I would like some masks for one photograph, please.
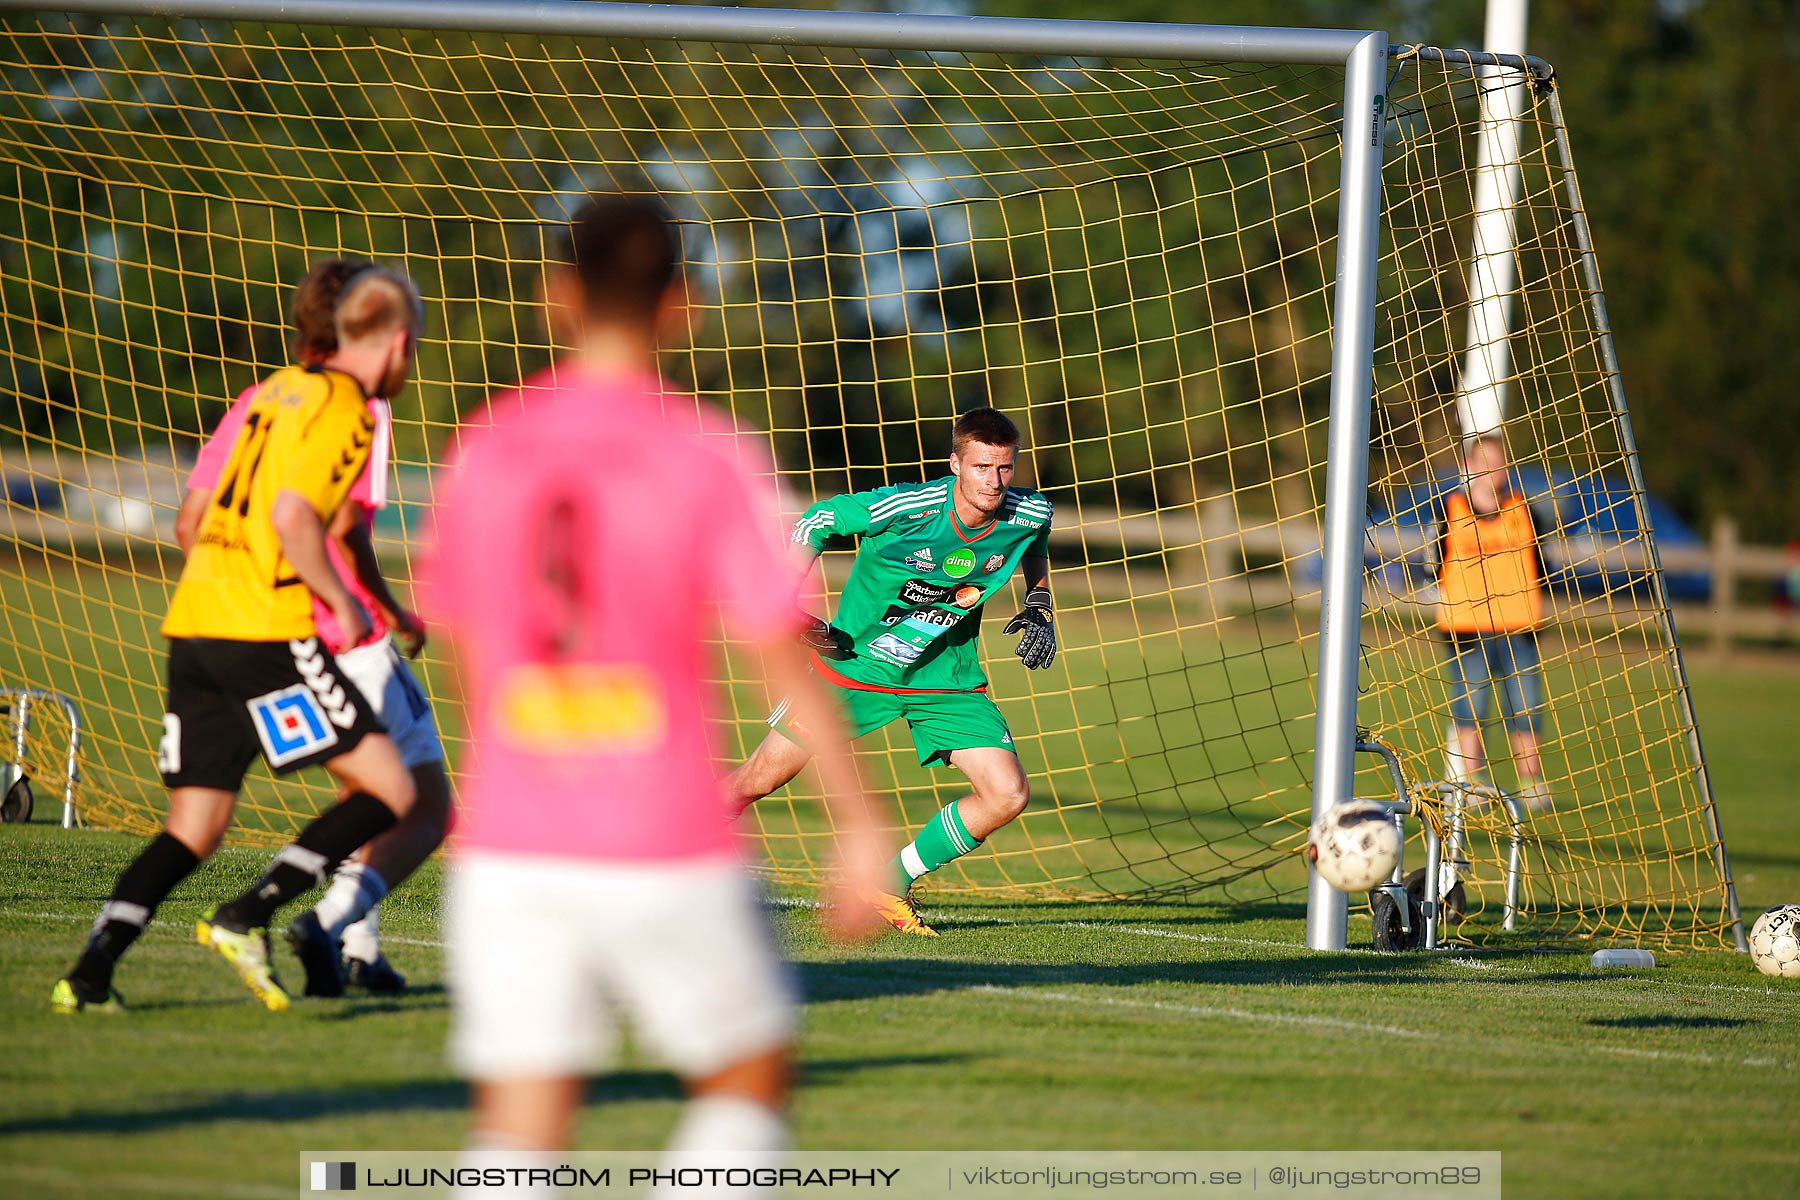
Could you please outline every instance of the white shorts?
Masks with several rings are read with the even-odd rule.
[[[429,701],[389,636],[335,655],[337,664],[364,695],[398,749],[408,769],[445,760]]]
[[[684,1078],[701,1078],[789,1043],[798,1013],[795,991],[779,954],[755,883],[736,859],[664,864],[617,864],[473,851],[452,862],[445,885],[446,972],[452,999],[451,1059],[462,1075],[479,1080],[586,1074],[609,1064],[616,1049],[620,1017],[628,1019],[638,1044]]]

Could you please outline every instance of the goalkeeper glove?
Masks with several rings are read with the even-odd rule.
[[[1040,587],[1029,590],[1025,606],[1003,629],[1003,634],[1022,633],[1016,653],[1028,670],[1047,668],[1054,660],[1057,650],[1051,595],[1047,588]]]
[[[841,661],[850,657],[853,646],[851,638],[825,621],[806,614],[809,619],[801,634],[802,644],[823,658]]]

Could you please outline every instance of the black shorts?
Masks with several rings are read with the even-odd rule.
[[[384,732],[373,708],[316,638],[276,642],[252,642],[220,639],[172,638],[169,643],[166,711],[158,765],[167,787],[205,787],[236,791],[259,753],[277,773],[287,773],[346,754],[369,734]]]

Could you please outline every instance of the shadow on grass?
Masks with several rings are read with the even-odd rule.
[[[1800,855],[1772,853],[1762,849],[1746,849],[1738,844],[1729,844],[1729,856],[1733,867],[1749,866],[1766,867],[1782,867],[1787,868],[1800,867]]]
[[[409,985],[404,993],[383,995],[367,993],[349,993],[341,999],[311,1000],[302,1001],[310,1006],[315,1003],[328,1009],[317,1013],[322,1019],[334,1021],[349,1020],[368,1015],[395,1012],[419,1012],[448,1008],[448,992],[442,983]]]
[[[458,1080],[415,1080],[362,1088],[306,1088],[275,1092],[232,1092],[158,1108],[84,1112],[0,1122],[0,1137],[34,1134],[139,1134],[221,1122],[289,1122],[317,1119],[414,1112],[454,1112],[468,1108],[467,1086]],[[683,1093],[679,1078],[668,1072],[638,1070],[613,1073],[596,1079],[588,1089],[584,1103],[591,1106],[638,1101],[681,1100]],[[834,1079],[862,1071],[905,1066],[944,1067],[968,1058],[954,1053],[806,1061],[801,1068],[804,1083],[827,1085]]]
[[[1642,1029],[1661,1028],[1684,1029],[1733,1028],[1757,1023],[1752,1019],[1678,1014],[1644,1014],[1625,1017],[1601,1018],[1591,1018],[1585,1023],[1597,1027],[1627,1029]]]
[[[1256,921],[1303,920],[1307,911],[1304,902],[1264,901],[1216,905],[1193,899],[1133,899],[1121,901],[1013,900],[974,899],[957,893],[919,896],[920,908],[954,913],[954,927],[1012,926],[1055,925],[1076,916],[1104,913],[1107,923],[1153,922],[1159,925],[1208,925],[1231,926]],[[1007,913],[1005,918],[982,916],[987,910]]]
[[[130,997],[127,991],[126,995],[127,1015],[206,1009],[227,1009],[247,1007],[256,1003],[249,994],[192,999],[176,999],[141,1001]]]
[[[809,1002],[916,996],[977,989],[1094,985],[1122,989],[1148,984],[1248,986],[1387,986],[1413,984],[1427,986],[1465,982],[1432,973],[1432,965],[1440,960],[1421,956],[1321,955],[1272,960],[1236,958],[1118,964],[1066,963],[997,963],[965,960],[865,959],[802,963],[797,966]],[[1496,986],[1591,981],[1596,977],[1580,971],[1548,970],[1539,972],[1481,976],[1479,983]]]

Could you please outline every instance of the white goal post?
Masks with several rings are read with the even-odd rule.
[[[1041,56],[1047,59],[1146,59],[1166,62],[1326,68],[1343,71],[1334,289],[1331,294],[1328,444],[1322,509],[1320,594],[1311,777],[1311,811],[1315,817],[1352,796],[1359,736],[1358,689],[1365,615],[1364,597],[1382,205],[1382,172],[1390,60],[1407,57],[1444,60],[1446,51],[1391,46],[1384,31],[1245,27],[599,3],[576,0],[198,0],[57,0],[58,13],[147,18],[678,42]],[[1312,871],[1309,878],[1305,942],[1313,949],[1340,950],[1346,945],[1347,899]],[[1549,66],[1533,58],[1454,52],[1457,63],[1506,67],[1543,82]],[[1571,171],[1567,183],[1593,306],[1602,304]],[[1697,776],[1717,865],[1729,891],[1729,870],[1701,764]],[[1664,615],[1668,604],[1651,544],[1650,575]],[[0,10],[35,10],[44,6],[27,0],[0,0]],[[1642,484],[1634,450],[1624,459],[1639,496]],[[1623,402],[1611,367],[1612,404],[1623,422]],[[1684,674],[1680,676],[1680,702],[1692,727]],[[1604,308],[1594,308],[1594,325],[1605,330]]]

